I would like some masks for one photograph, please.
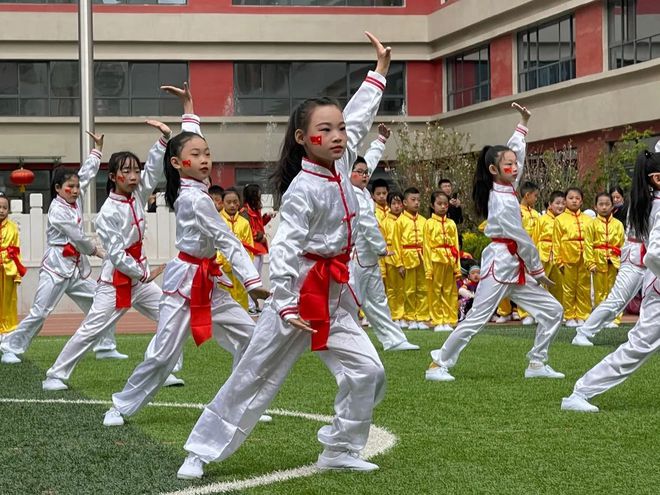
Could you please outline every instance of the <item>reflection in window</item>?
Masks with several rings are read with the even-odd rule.
[[[575,36],[574,15],[569,16],[546,24],[534,26],[518,33],[518,59],[519,91],[525,91],[554,84],[575,78]]]
[[[448,58],[447,63],[448,75],[447,79],[448,89],[448,110],[454,110],[490,99],[490,78],[489,47],[487,46]]]
[[[642,62],[656,58],[660,58],[660,11],[657,0],[608,0],[609,69],[614,69]]]

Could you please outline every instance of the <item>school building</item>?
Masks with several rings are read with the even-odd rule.
[[[516,100],[533,108],[529,149],[569,145],[580,167],[589,167],[602,149],[613,145],[627,124],[660,134],[660,0],[94,0],[96,130],[106,134],[106,161],[112,151],[130,149],[143,158],[157,136],[143,124],[146,117],[158,117],[175,126],[180,112],[177,102],[158,91],[160,83],[180,84],[189,79],[214,159],[214,181],[225,186],[265,180],[264,168],[277,157],[288,115],[298,102],[310,96],[332,95],[344,103],[357,88],[375,57],[362,31],[368,30],[393,47],[394,60],[381,110],[382,120],[420,126],[431,120],[470,134],[475,146],[505,142],[516,119],[508,107]],[[53,166],[80,163],[78,134],[79,92],[77,52],[77,0],[0,0],[0,187],[16,198],[21,196],[9,182],[9,173],[20,164],[37,175],[28,192],[47,192]],[[102,170],[97,180],[98,204],[103,200],[106,175]],[[384,157],[394,159],[396,143],[392,143]]]

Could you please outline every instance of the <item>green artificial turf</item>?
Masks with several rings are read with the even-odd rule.
[[[408,333],[411,341],[422,346],[422,352],[381,353],[388,380],[387,396],[375,411],[374,423],[396,434],[399,440],[394,449],[374,459],[382,469],[372,473],[326,473],[246,490],[245,494],[349,494],[502,493],[531,494],[540,493],[657,493],[660,481],[658,378],[660,363],[654,357],[627,382],[593,401],[603,412],[594,415],[560,412],[560,398],[569,394],[576,379],[624,340],[627,329],[606,330],[597,337],[595,348],[580,348],[569,345],[574,332],[563,328],[550,350],[550,365],[568,375],[565,380],[523,380],[533,329],[497,326],[475,337],[452,372],[457,380],[452,383],[434,383],[423,381],[431,349],[439,347],[447,335],[417,331]],[[181,448],[198,416],[199,410],[147,407],[121,428],[104,428],[101,424],[106,405],[42,404],[0,404],[0,494],[146,494],[167,492],[191,486],[244,478],[312,463],[321,449],[315,438],[320,423],[304,419],[276,416],[271,424],[259,424],[244,446],[228,460],[207,467],[205,480],[196,483],[176,481],[175,473],[186,454]],[[112,392],[120,390],[144,352],[150,336],[118,336],[119,349],[131,355],[128,361],[97,361],[89,355],[74,372],[68,392],[44,393],[40,382],[66,340],[62,338],[37,338],[20,366],[0,366],[0,397],[34,399],[53,398],[109,400]],[[230,372],[230,356],[210,341],[199,349],[188,342],[182,376],[187,386],[160,390],[157,402],[202,403],[210,401]],[[312,353],[304,354],[271,407],[331,415],[336,384],[324,366]]]

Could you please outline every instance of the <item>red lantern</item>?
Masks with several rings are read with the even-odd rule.
[[[25,186],[30,185],[34,180],[35,176],[33,172],[20,166],[20,168],[15,170],[11,172],[10,177],[11,182],[15,185],[19,186],[19,191],[24,194],[25,190]]]

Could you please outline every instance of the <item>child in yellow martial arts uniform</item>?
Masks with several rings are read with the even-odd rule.
[[[461,273],[459,261],[459,250],[458,231],[455,222],[447,217],[450,199],[448,195],[441,191],[435,191],[431,196],[431,216],[426,222],[424,228],[424,245],[423,250],[425,270],[429,288],[428,302],[430,318],[436,332],[452,331],[457,322],[458,316],[458,290],[456,281],[461,278]]]
[[[234,234],[242,243],[244,247],[252,257],[254,253],[253,236],[249,221],[239,214],[241,206],[241,199],[238,191],[232,188],[225,189],[222,196],[223,204],[223,208],[220,214]],[[248,309],[248,295],[241,283],[231,270],[229,263],[225,259],[222,268],[232,282],[233,286],[229,291],[233,298],[247,311]]]
[[[528,181],[522,184],[519,189],[519,193],[521,198],[520,205],[523,227],[538,248],[538,222],[541,215],[535,208],[538,199],[539,189],[535,183]],[[518,306],[517,311],[523,325],[531,325],[535,323],[534,318],[529,315],[522,307]]]
[[[556,217],[562,214],[565,209],[565,193],[561,191],[553,191],[550,196],[546,211],[539,219],[537,231],[537,246],[541,260],[547,277],[554,282],[554,286],[549,288],[549,291],[561,304],[563,299],[563,274],[555,261],[553,251],[553,238],[554,226]]]
[[[385,269],[384,283],[389,306],[393,321],[402,327],[404,320],[404,282],[397,267],[400,266],[394,247],[394,237],[395,225],[403,210],[403,197],[401,193],[397,192],[392,192],[388,194],[387,202],[389,206],[387,214],[381,224],[381,231],[386,242],[388,251],[395,253],[390,256],[384,257]]]
[[[17,313],[17,286],[26,272],[21,262],[19,233],[18,226],[8,218],[9,210],[9,198],[0,192],[0,340],[2,335],[13,331],[18,322]]]
[[[403,328],[407,327],[412,330],[417,329],[429,329],[428,325],[429,315],[427,285],[423,259],[423,232],[426,219],[418,213],[420,202],[420,191],[415,188],[407,188],[403,194],[403,201],[404,211],[395,224],[394,245],[394,250],[397,256],[398,269],[404,280],[404,319]]]
[[[594,220],[581,211],[583,200],[583,192],[578,188],[569,188],[566,193],[566,210],[555,219],[553,235],[553,254],[555,258],[555,262],[563,271],[563,296],[564,316],[566,320],[566,326],[571,327],[581,326],[588,317],[591,310],[591,284],[590,273],[584,261],[585,242],[584,237],[587,226]]]
[[[611,197],[608,193],[602,192],[597,195],[595,208],[598,216],[590,223],[585,232],[585,249],[584,256],[586,266],[593,275],[594,295],[594,307],[599,305],[602,301],[606,299],[614,283],[621,264],[621,249],[624,243],[625,230],[623,224],[612,215],[613,203]],[[617,327],[620,322],[620,316],[617,316],[612,325]]]

